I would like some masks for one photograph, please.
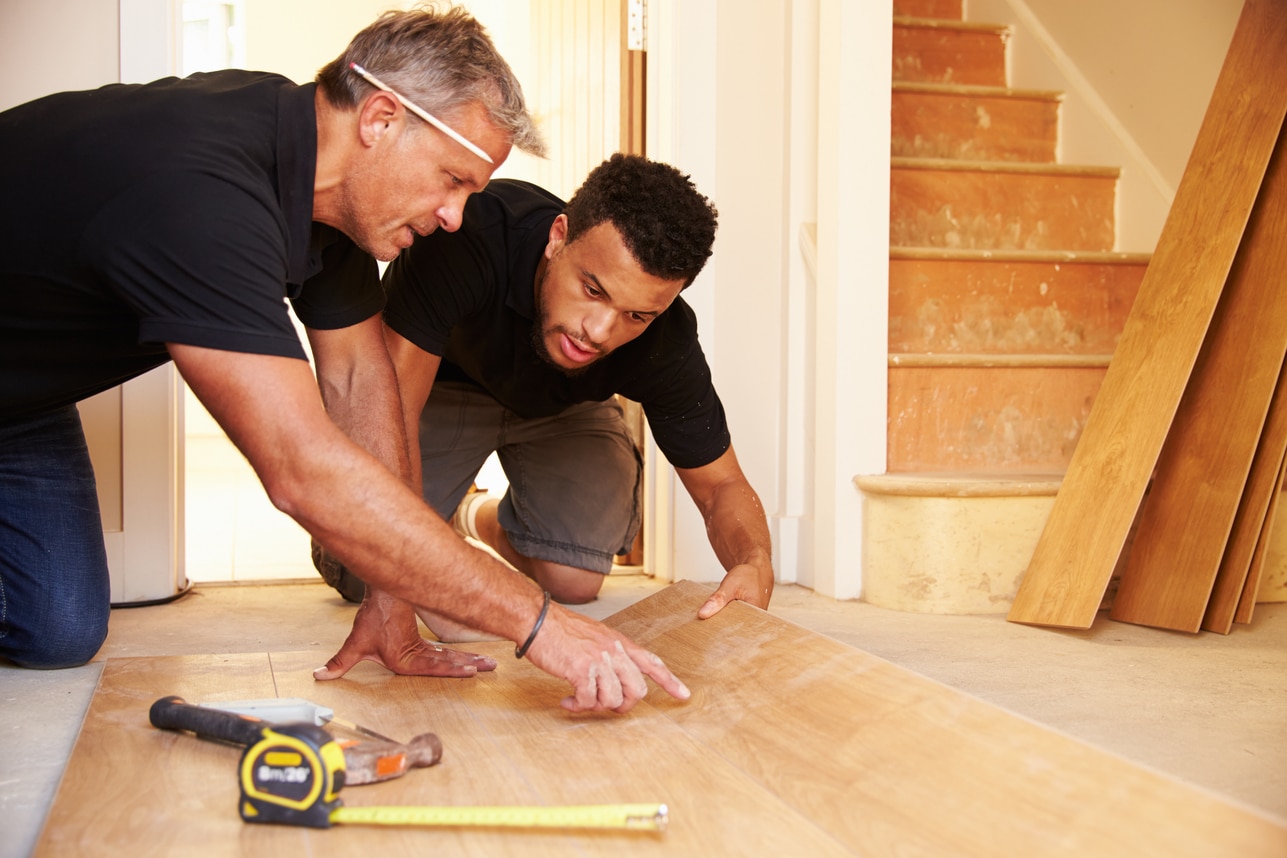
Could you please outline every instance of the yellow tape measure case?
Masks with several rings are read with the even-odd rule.
[[[337,794],[344,784],[345,766],[342,749],[325,730],[313,724],[293,723],[266,727],[260,740],[246,749],[240,767],[240,814],[246,822],[300,825],[322,828],[331,827],[331,812],[342,804]]]

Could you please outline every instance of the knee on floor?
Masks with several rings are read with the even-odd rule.
[[[606,575],[581,569],[572,570],[565,567],[557,574],[543,576],[539,582],[551,595],[554,600],[563,604],[584,604],[594,601],[601,589]]]
[[[105,607],[100,616],[78,616],[54,622],[50,617],[40,626],[44,631],[26,633],[10,627],[0,639],[0,654],[18,666],[31,669],[63,669],[84,665],[97,654],[106,639],[108,627],[108,613]]]

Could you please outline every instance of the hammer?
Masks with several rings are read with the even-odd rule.
[[[371,741],[340,742],[346,766],[345,784],[358,785],[380,782],[401,776],[411,767],[432,766],[441,760],[442,749],[440,739],[433,733],[422,734],[405,745],[346,722],[339,722],[351,728],[377,738]],[[171,695],[157,700],[150,708],[149,718],[153,726],[161,729],[190,731],[201,737],[225,741],[248,747],[259,741],[265,729],[274,723],[250,715],[190,704],[177,695]]]

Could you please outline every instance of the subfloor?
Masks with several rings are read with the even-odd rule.
[[[1171,633],[1113,622],[1102,613],[1089,631],[1059,631],[1009,624],[1000,615],[944,616],[893,612],[859,602],[837,602],[797,586],[778,586],[770,612],[1149,767],[1287,820],[1287,604],[1258,605],[1254,622],[1228,636]],[[114,610],[107,643],[94,663],[71,671],[36,672],[0,667],[0,857],[28,855],[37,837],[105,659],[157,655],[308,650],[315,652],[320,666],[343,642],[354,610],[320,582],[199,584],[173,604]],[[581,610],[602,619],[665,586],[640,575],[612,575],[600,599]]]

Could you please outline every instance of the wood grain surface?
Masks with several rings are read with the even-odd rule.
[[[1283,0],[1247,0],[1188,165],[1112,361],[1008,617],[1015,622],[1088,629],[1097,612],[1179,404],[1239,246],[1287,110],[1287,14]]]
[[[1261,583],[1263,576],[1268,549],[1287,473],[1287,456],[1279,473],[1276,487],[1272,495],[1258,543],[1240,595],[1234,619],[1235,623],[1246,624],[1251,622]]]
[[[1287,351],[1287,189],[1287,152],[1281,134],[1199,357],[1158,460],[1153,483],[1141,510],[1137,536],[1122,572],[1111,615],[1116,620],[1194,633],[1200,629],[1258,447]],[[1273,447],[1265,467],[1276,478],[1281,438],[1266,439]]]
[[[336,683],[313,682],[315,655],[300,653],[108,660],[35,854],[40,855],[401,855],[423,850],[451,856],[638,855],[1026,855],[1281,855],[1287,846],[1285,825],[1102,752],[852,648],[739,603],[704,622],[694,617],[711,588],[680,582],[608,619],[662,656],[695,692],[682,704],[656,692],[627,716],[571,716],[557,707],[566,685],[513,658],[510,644],[477,645],[502,660],[498,671],[466,680],[398,678],[368,663]],[[385,783],[344,789],[345,805],[561,804],[665,801],[672,821],[664,833],[394,829],[348,825],[322,830],[242,823],[236,811],[238,748],[151,728],[146,712],[153,700],[171,692],[196,702],[278,696],[309,698],[348,718],[402,739],[431,730],[444,741],[444,762]]]
[[[1254,564],[1262,563],[1277,495],[1281,492],[1281,479],[1284,457],[1287,452],[1287,364],[1280,372],[1263,430],[1238,507],[1231,532],[1213,584],[1201,625],[1201,629],[1222,634],[1229,634],[1248,577]]]

